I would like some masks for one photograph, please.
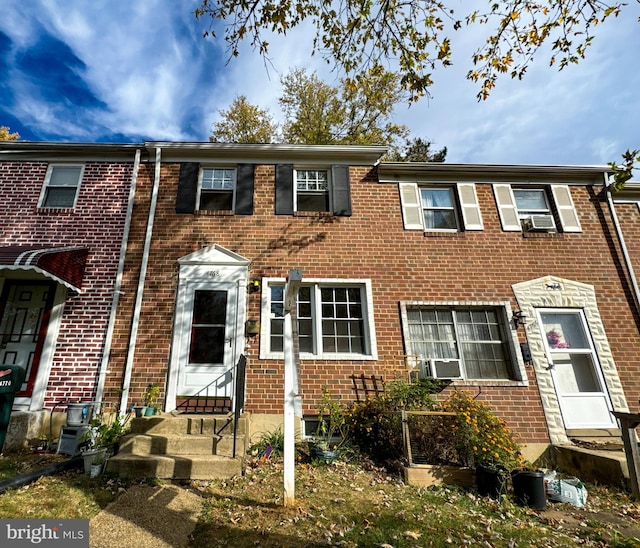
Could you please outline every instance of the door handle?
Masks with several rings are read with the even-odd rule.
[[[230,347],[232,347],[232,344],[233,338],[229,337],[231,338],[227,338],[226,337],[225,342],[228,342]]]

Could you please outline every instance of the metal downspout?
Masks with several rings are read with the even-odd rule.
[[[610,189],[609,179],[608,175],[605,175],[605,180],[606,184],[605,189],[609,208],[616,232],[617,237],[620,244],[626,268],[629,274],[630,280],[632,286],[635,303],[637,313],[640,315],[640,291],[625,242],[617,215],[615,211]]]
[[[126,410],[128,405],[129,389],[132,374],[142,302],[145,282],[148,264],[148,260],[152,237],[159,188],[161,161],[161,147],[155,147],[155,165],[154,180],[148,219],[141,265],[140,277],[139,277],[131,329],[129,338],[129,342],[121,395],[120,410]]]
[[[101,403],[107,374],[109,373],[108,368],[109,362],[117,309],[121,292],[122,281],[127,247],[135,196],[141,153],[141,149],[136,149],[133,172],[132,176],[123,235],[117,272],[114,287],[112,305],[106,333],[102,359],[99,372],[99,376],[94,400],[99,404]]]

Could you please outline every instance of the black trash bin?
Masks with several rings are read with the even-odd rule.
[[[502,495],[507,494],[508,486],[508,470],[501,468],[496,468],[478,465],[476,469],[476,485],[478,492],[481,496],[488,496],[497,500]]]
[[[0,453],[4,444],[10,420],[13,403],[15,395],[20,389],[24,380],[25,374],[25,369],[19,366],[11,365],[0,365]]]
[[[544,473],[536,471],[520,470],[512,472],[512,481],[515,500],[517,504],[539,510],[544,510],[546,507],[546,495],[544,483]]]

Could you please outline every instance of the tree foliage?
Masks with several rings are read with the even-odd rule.
[[[433,142],[424,139],[418,138],[407,139],[404,147],[393,150],[388,156],[387,161],[396,162],[445,162],[447,151],[447,146],[437,151],[432,150]]]
[[[480,84],[479,99],[487,97],[500,74],[508,74],[513,78],[522,78],[535,53],[546,43],[550,46],[550,64],[563,68],[580,60],[593,39],[593,29],[610,16],[619,14],[623,4],[598,0],[490,0],[481,8],[474,2],[472,7],[453,7],[442,0],[366,0],[337,2],[326,0],[203,0],[196,12],[197,17],[210,16],[213,21],[224,20],[224,36],[231,56],[238,56],[241,41],[246,40],[264,56],[269,52],[268,33],[284,34],[304,22],[309,22],[315,29],[312,51],[321,53],[347,75],[363,75],[382,60],[394,62],[402,86],[414,101],[428,92],[434,68],[451,64],[451,38],[453,33],[470,25],[484,24],[490,33],[472,56],[474,68],[468,71],[468,78]],[[208,34],[216,35],[213,23]]]
[[[220,120],[215,123],[208,141],[215,142],[254,143],[272,143],[278,141],[278,124],[274,121],[269,112],[249,103],[246,96],[239,96],[234,99],[228,110],[219,110]]]
[[[17,132],[11,133],[10,132],[10,128],[6,126],[0,126],[0,141],[14,141],[18,140],[20,136]]]
[[[453,34],[469,26],[482,24],[488,31],[472,56],[472,66],[466,77],[479,85],[477,96],[479,100],[487,99],[501,74],[522,80],[535,55],[545,43],[548,47],[548,63],[561,69],[581,61],[592,42],[595,29],[611,16],[617,17],[626,4],[615,0],[488,0],[487,4],[471,3],[448,3],[443,0],[346,0],[340,3],[329,0],[202,0],[195,17],[211,17],[212,25],[205,35],[216,36],[216,21],[224,21],[222,33],[231,57],[239,55],[240,43],[246,40],[266,58],[269,52],[267,37],[270,33],[283,35],[303,23],[310,23],[315,30],[312,40],[313,53],[321,53],[327,61],[354,81],[358,81],[374,66],[386,61],[394,73],[398,75],[401,88],[408,92],[410,102],[429,94],[434,69],[451,65]],[[620,165],[611,164],[614,174],[614,187],[621,187],[632,175],[632,169],[640,165],[640,154],[636,151],[627,151]]]
[[[319,144],[346,144],[367,145],[371,144],[392,145],[399,139],[405,138],[410,133],[406,126],[394,123],[391,119],[395,106],[405,97],[397,76],[385,70],[379,65],[375,65],[363,75],[354,79],[346,78],[341,80],[339,86],[334,87],[321,81],[315,73],[310,74],[304,69],[294,70],[282,78],[283,93],[279,100],[285,119],[283,130],[284,141],[290,143]]]

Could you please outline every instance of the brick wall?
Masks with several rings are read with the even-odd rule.
[[[351,167],[353,215],[349,218],[317,215],[279,216],[274,215],[274,166],[256,166],[254,216],[205,215],[178,215],[174,212],[179,166],[162,165],[162,177],[132,382],[132,401],[141,399],[146,382],[164,383],[168,366],[179,257],[216,243],[251,260],[250,279],[286,275],[291,268],[301,268],[305,278],[371,278],[379,361],[302,361],[300,382],[306,410],[312,410],[324,384],[349,402],[354,399],[350,374],[381,374],[389,379],[403,369],[403,343],[398,305],[400,300],[446,301],[510,301],[514,310],[518,308],[510,285],[550,274],[595,286],[599,308],[629,401],[634,402],[640,395],[633,347],[639,344],[637,318],[629,304],[629,294],[620,277],[619,255],[613,243],[605,204],[588,187],[571,187],[584,232],[525,238],[522,233],[502,232],[490,184],[476,185],[485,229],[446,236],[425,237],[421,231],[404,231],[397,185],[377,183],[376,173],[367,167]],[[529,387],[469,387],[469,391],[492,404],[526,442],[548,442],[548,434],[533,370],[527,367]],[[150,165],[141,169],[130,250],[127,295],[119,312],[118,333],[111,370],[122,372],[134,294],[154,168]],[[256,413],[278,413],[282,412],[283,380],[282,361],[259,360],[259,337],[248,339],[247,410]],[[260,292],[249,294],[248,319],[260,319]],[[120,382],[115,374],[108,384],[114,393]],[[524,331],[519,329],[519,338],[524,343]]]
[[[76,207],[69,209],[37,208],[38,201],[48,166],[48,162],[0,162],[0,187],[3,199],[1,218],[3,227],[0,237],[0,246],[38,244],[87,246],[89,251],[81,295],[66,300],[45,399],[45,407],[49,408],[56,402],[63,399],[90,399],[94,396],[98,370],[102,357],[104,338],[111,306],[126,213],[133,163],[119,162],[86,162]]]

